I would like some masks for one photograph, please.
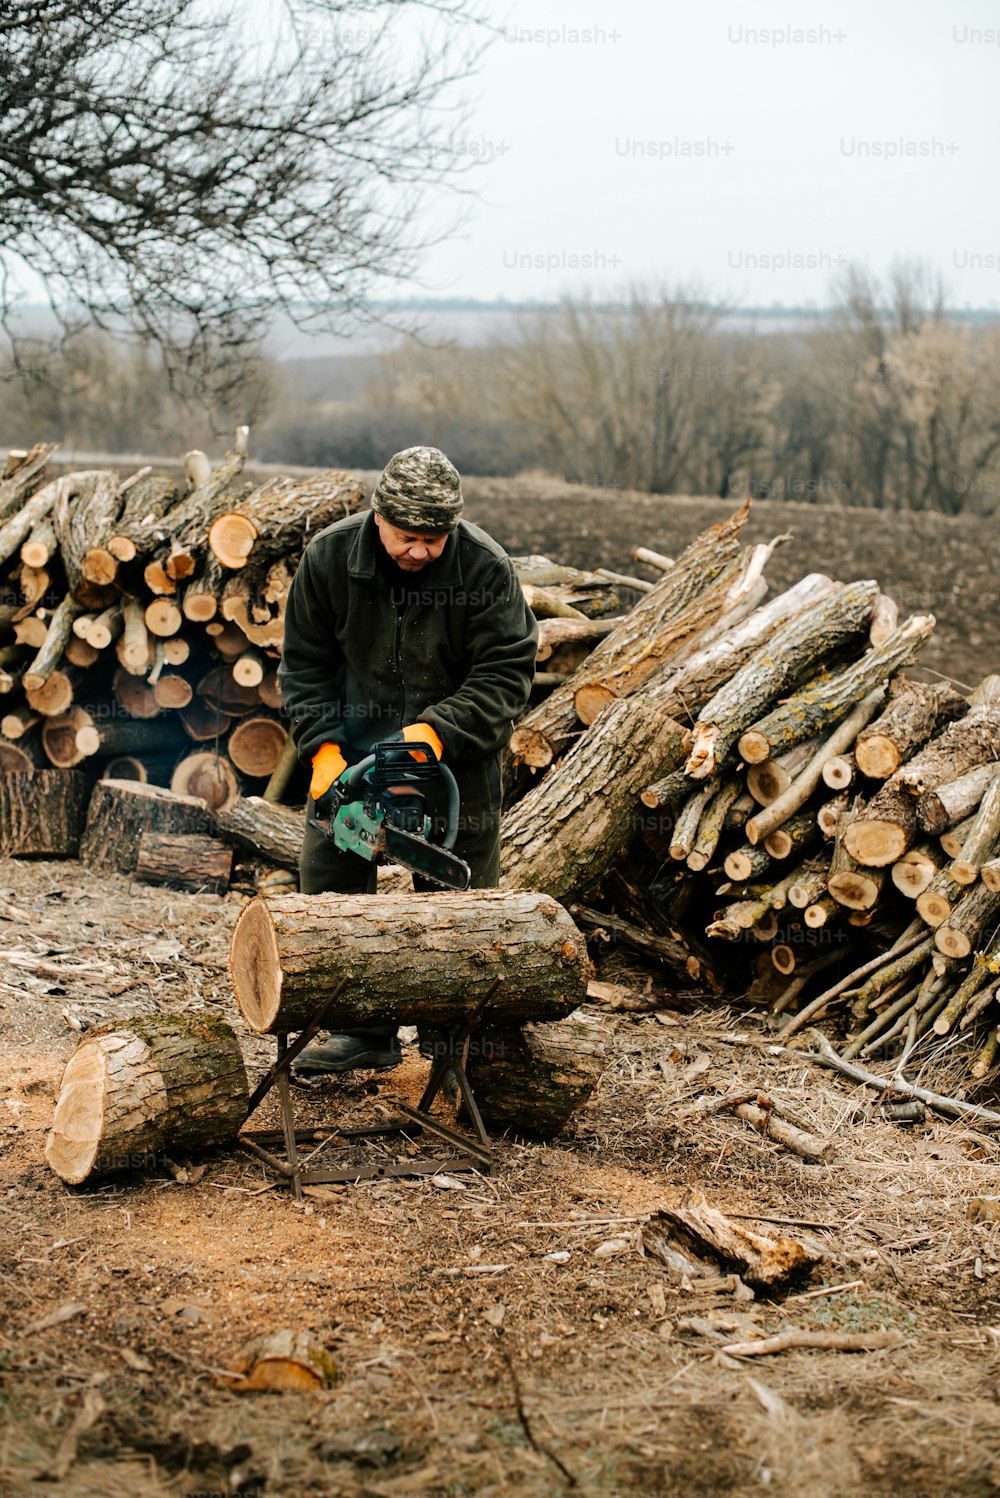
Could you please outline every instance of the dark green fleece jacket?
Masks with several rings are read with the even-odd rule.
[[[441,557],[408,577],[406,593],[391,587],[380,561],[385,556],[371,510],[339,521],[317,534],[306,549],[288,595],[280,679],[285,709],[293,724],[300,758],[307,763],[322,743],[337,742],[350,763],[367,755],[374,744],[416,720],[429,722],[443,742],[445,761],[454,766],[494,756],[504,747],[527,701],[534,671],[537,629],[507,554],[486,532],[463,520],[449,536]]]

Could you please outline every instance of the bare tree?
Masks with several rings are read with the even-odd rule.
[[[451,182],[464,161],[455,137],[464,115],[460,92],[481,42],[470,0],[288,0],[262,9],[271,30],[256,35],[251,12],[206,7],[195,0],[0,0],[0,312],[11,335],[19,289],[41,277],[66,330],[93,323],[116,332],[129,329],[159,344],[171,370],[196,368],[210,390],[231,379],[232,353],[254,343],[280,313],[302,326],[337,328],[366,307],[377,283],[413,275],[421,251],[437,236],[420,210],[428,187]]]

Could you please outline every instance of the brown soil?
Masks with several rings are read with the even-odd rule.
[[[548,1494],[990,1494],[1000,1481],[995,1440],[1000,1342],[1000,1226],[969,1221],[967,1201],[996,1191],[997,1141],[968,1127],[935,1120],[909,1130],[870,1119],[858,1092],[775,1052],[764,1021],[720,1009],[679,1017],[666,990],[660,1017],[601,1016],[611,1059],[599,1092],[566,1136],[548,1146],[502,1139],[496,1176],[385,1182],[326,1189],[299,1207],[240,1151],[216,1151],[189,1175],[183,1159],[87,1188],[68,1189],[46,1169],[42,1148],[62,1067],[77,1040],[62,1011],[85,1022],[148,1011],[204,1008],[236,1020],[223,963],[239,900],[171,894],[112,877],[98,882],[73,863],[5,863],[0,874],[0,959],[4,1072],[0,1282],[5,1303],[0,1369],[7,1414],[0,1444],[0,1487],[4,1493],[381,1495]],[[829,1294],[748,1301],[676,1285],[637,1245],[641,1218],[696,1184],[726,1212],[802,1220],[803,1226],[758,1225],[821,1242],[826,1258],[809,1286]],[[307,1327],[334,1356],[339,1378],[327,1394],[234,1394],[217,1383],[249,1336],[273,1326]],[[722,1112],[693,1125],[684,1114],[701,1095],[760,1086],[838,1144],[832,1166],[808,1166]],[[355,1075],[297,1095],[302,1121],[364,1116],[421,1086],[426,1063],[411,1052],[396,1073]],[[788,1327],[902,1331],[898,1348],[866,1353],[796,1351],[739,1363],[718,1351],[728,1341]],[[242,1033],[252,1075],[269,1061],[269,1043]],[[616,955],[606,976],[643,983]],[[947,1083],[946,1061],[928,1076]]]

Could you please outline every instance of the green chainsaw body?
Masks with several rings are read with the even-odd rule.
[[[421,743],[377,744],[373,754],[345,770],[326,794],[316,800],[312,825],[332,839],[337,847],[370,861],[381,859],[396,863],[446,889],[462,890],[468,887],[472,874],[467,864],[451,851],[458,828],[459,799],[457,785],[449,769],[437,761],[429,745]],[[443,788],[448,798],[447,824],[441,843],[430,841],[433,825],[427,793]],[[423,763],[413,758],[413,751],[424,753]]]

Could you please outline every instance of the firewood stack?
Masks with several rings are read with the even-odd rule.
[[[790,1015],[788,1034],[846,993],[856,1024],[849,1055],[984,1022],[983,1047],[971,1068],[983,1077],[996,1059],[1000,953],[1000,678],[987,678],[969,698],[945,681],[924,684],[905,675],[935,625],[931,615],[901,621],[874,581],[842,584],[814,574],[765,604],[761,573],[773,546],[739,549],[740,515],[698,538],[676,562],[657,558],[661,580],[514,729],[501,884],[550,892],[600,935],[667,966],[679,988],[739,994]],[[831,997],[825,990],[837,972],[847,974]]]
[[[276,676],[286,596],[302,548],[311,533],[362,506],[366,499],[358,481],[344,472],[325,472],[306,479],[273,478],[256,487],[240,479],[246,459],[246,429],[240,428],[234,448],[214,470],[200,451],[185,457],[186,493],[171,479],[143,470],[123,480],[112,471],[96,470],[46,478],[52,444],[9,455],[0,490],[0,566],[5,568],[0,618],[0,773],[27,772],[39,767],[74,768],[112,780],[146,782],[198,797],[221,814],[246,790],[262,790],[280,767],[272,794],[293,769]]]

